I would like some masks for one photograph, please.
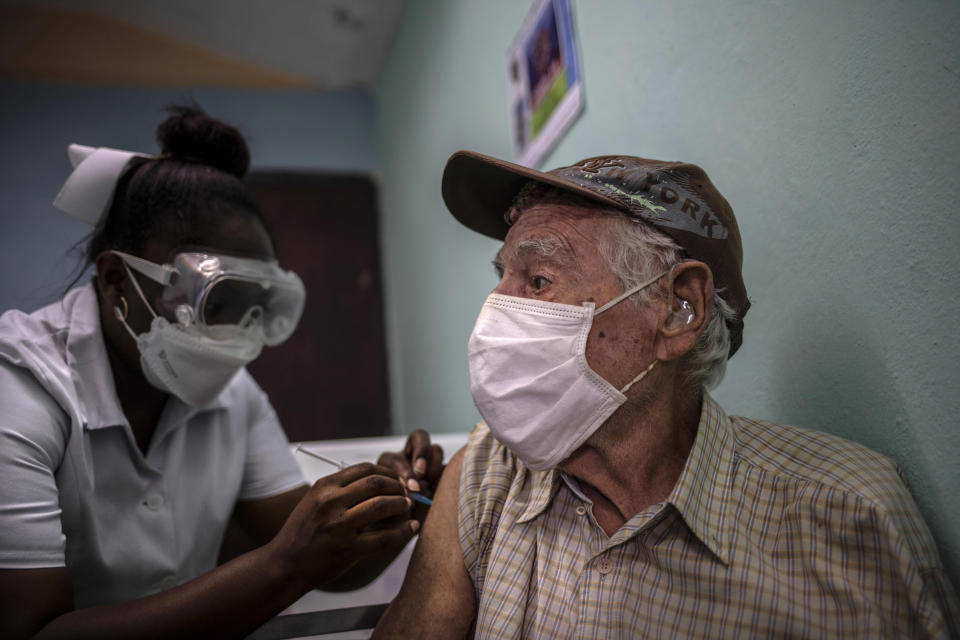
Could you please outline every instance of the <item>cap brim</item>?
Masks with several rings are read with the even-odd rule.
[[[620,203],[554,175],[474,152],[462,150],[455,152],[448,160],[442,177],[442,197],[448,209],[457,220],[472,230],[496,239],[504,239],[509,228],[504,216],[520,189],[529,181],[537,181],[557,187],[605,205],[623,209]]]

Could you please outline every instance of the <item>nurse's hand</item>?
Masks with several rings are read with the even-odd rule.
[[[408,490],[432,497],[434,488],[436,487],[443,470],[443,449],[438,445],[431,443],[429,434],[423,430],[416,430],[409,435],[402,452],[385,452],[378,458],[378,464],[392,469],[404,483]],[[427,506],[417,503],[413,512],[414,517],[422,523],[427,513]]]
[[[310,586],[322,588],[357,566],[368,564],[370,560],[387,556],[392,559],[419,529],[419,521],[408,519],[412,501],[404,495],[404,488],[395,473],[386,467],[366,463],[349,467],[316,481],[294,509],[280,531],[268,544],[284,569],[294,576],[303,578]]]

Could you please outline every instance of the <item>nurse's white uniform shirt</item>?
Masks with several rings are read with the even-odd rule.
[[[21,569],[66,566],[71,576],[77,608],[143,597],[187,581],[214,568],[225,527],[236,502],[276,495],[305,483],[269,400],[244,368],[221,395],[206,407],[192,408],[171,396],[163,411],[146,456],[139,449],[117,398],[100,327],[96,296],[92,284],[70,291],[64,299],[29,315],[13,310],[0,316],[0,568]]]

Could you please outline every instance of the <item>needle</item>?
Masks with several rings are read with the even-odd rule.
[[[296,451],[300,452],[325,462],[342,470],[346,466],[344,462],[335,460],[318,453],[305,449],[302,445],[298,445]],[[410,492],[410,497],[415,501],[427,505],[432,505],[433,501],[429,498],[419,493],[414,492]]]
[[[296,450],[310,456],[325,462],[334,466],[341,470],[346,466],[344,462],[334,460],[321,454],[316,453],[306,449],[302,445],[298,445]]]

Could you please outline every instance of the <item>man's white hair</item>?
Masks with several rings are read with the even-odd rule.
[[[610,208],[610,226],[605,239],[597,249],[626,289],[634,287],[665,271],[669,270],[685,261],[683,250],[674,240],[644,222],[627,217],[620,211]],[[734,312],[727,302],[720,297],[718,290],[714,290],[709,321],[706,328],[689,356],[687,374],[690,380],[709,390],[718,386],[724,376],[729,352],[730,340],[727,321],[733,319]],[[666,297],[669,293],[659,280],[655,285],[639,292],[630,298],[637,305],[648,301],[655,296]]]
[[[601,205],[553,186],[531,181],[522,188],[507,211],[507,217],[512,210],[522,211],[537,203],[552,203],[584,207],[609,214],[610,225],[605,239],[597,249],[621,282],[625,290],[637,286],[685,261],[684,251],[674,240],[643,221],[630,218],[619,210]],[[687,357],[687,376],[690,382],[701,385],[708,390],[715,388],[722,380],[725,373],[730,344],[728,321],[735,319],[735,313],[715,288],[708,324],[694,348]],[[637,305],[650,301],[655,296],[666,297],[669,293],[659,280],[652,286],[629,297]]]

